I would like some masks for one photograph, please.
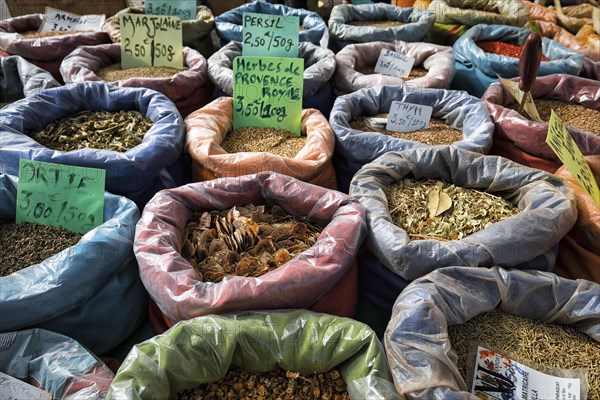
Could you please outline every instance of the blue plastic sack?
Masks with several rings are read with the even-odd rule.
[[[217,33],[221,40],[222,47],[231,41],[242,42],[242,19],[244,13],[258,13],[274,15],[298,16],[300,25],[307,29],[299,32],[299,42],[305,42],[306,41],[318,45],[326,29],[325,21],[316,13],[302,9],[293,8],[278,4],[272,4],[260,1],[256,1],[251,3],[241,5],[220,15],[215,18],[216,28]]]
[[[100,82],[85,82],[47,90],[42,93],[20,100],[0,110],[0,173],[18,175],[19,158],[88,167],[101,168],[106,171],[106,191],[123,195],[133,200],[141,207],[159,190],[184,184],[183,178],[168,171],[166,167],[175,168],[180,161],[184,143],[184,124],[175,104],[162,94],[150,89],[138,88],[122,88]],[[155,123],[146,134],[141,144],[130,149],[125,153],[109,150],[88,148],[71,151],[63,151],[53,150],[43,146],[28,136],[28,133],[44,128],[48,123],[84,110],[100,110],[115,111],[136,109]]]
[[[329,46],[335,53],[350,44],[380,41],[391,42],[398,40],[409,42],[421,42],[430,31],[435,21],[435,13],[428,11],[424,11],[417,8],[404,8],[382,3],[375,4],[363,4],[359,5],[343,4],[337,5],[333,8],[328,23],[330,37]],[[356,26],[347,24],[353,21],[383,21],[381,20],[400,21],[402,25],[383,28],[368,26]]]
[[[38,93],[45,89],[61,86],[50,73],[32,64],[25,59],[19,56],[10,56],[8,57],[0,57],[0,108],[2,103],[19,100],[27,96]]]
[[[501,41],[522,46],[531,31],[527,28],[502,25],[490,25],[480,24],[472,27],[454,43],[456,74],[451,84],[451,89],[464,90],[477,97],[481,97],[490,84],[498,80],[497,75],[506,79],[518,76],[518,58],[495,54],[487,53],[475,43],[479,41]],[[542,42],[543,53],[549,61],[541,62],[538,74],[539,76],[560,73],[578,76],[582,67],[584,54],[568,48],[556,41],[543,37]]]
[[[134,332],[143,320],[147,307],[147,295],[139,277],[138,267],[133,254],[133,241],[136,224],[140,216],[138,209],[131,200],[105,192],[104,223],[83,236],[79,243],[43,261],[0,279],[0,332],[4,332],[36,327],[52,330],[74,338],[97,354],[104,354],[114,348]],[[16,210],[17,178],[0,173],[0,222],[14,221]]]
[[[414,141],[396,138],[377,132],[364,132],[350,128],[350,121],[360,116],[372,116],[382,113],[388,113],[392,102],[397,101],[433,106],[432,118],[440,118],[453,127],[463,130],[463,140],[452,145],[456,147],[480,153],[487,153],[492,144],[494,125],[483,102],[463,92],[438,89],[420,89],[403,86],[382,86],[358,91],[337,98],[330,116],[330,124],[336,136],[336,146],[334,151],[333,162],[338,182],[338,190],[347,192],[352,177],[361,167],[387,152],[404,150],[428,145]]]

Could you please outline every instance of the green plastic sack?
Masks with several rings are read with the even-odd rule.
[[[459,23],[470,27],[479,24],[492,24],[522,26],[528,21],[529,15],[528,7],[519,0],[470,0],[466,1],[460,0],[433,0],[429,5],[428,10],[435,13],[436,18],[435,22],[445,24],[454,24]]]
[[[337,366],[348,386],[348,391],[352,399],[402,399],[394,387],[384,351],[375,333],[366,325],[351,319],[301,310],[245,313],[223,316],[211,315],[180,322],[166,332],[133,347],[117,373],[108,394],[108,399],[166,399],[178,392],[205,383],[217,381],[223,378],[232,365],[251,372],[265,372],[279,368],[304,374],[327,371]]]

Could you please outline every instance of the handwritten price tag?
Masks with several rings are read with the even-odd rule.
[[[103,223],[105,175],[104,169],[89,168],[20,159],[16,215],[16,223],[29,222],[62,227],[70,231],[81,233],[85,233]]]
[[[593,7],[592,12],[592,17],[593,27],[596,33],[600,35],[600,8],[596,7]]]
[[[387,49],[382,49],[380,53],[379,57],[375,66],[374,72],[392,76],[400,77],[401,78],[408,77],[413,66],[415,59],[412,57]]]
[[[86,15],[82,16],[57,9],[49,7],[46,7],[43,22],[38,30],[38,33],[53,32],[64,32],[87,31],[101,31],[105,20],[105,15]]]
[[[390,107],[386,129],[390,131],[401,132],[410,132],[427,128],[431,117],[433,108],[430,106],[418,104],[406,103],[398,101],[393,101]]]
[[[526,96],[524,92],[520,89],[517,82],[510,80],[505,79],[498,76],[499,79],[502,84],[517,101],[520,105],[524,101],[523,109],[527,112],[532,119],[537,122],[544,122],[539,115],[533,99],[529,91]]]
[[[585,190],[589,193],[600,207],[600,191],[590,168],[574,140],[553,110],[552,110],[546,142],[553,150],[569,171],[574,175]]]
[[[52,395],[48,392],[44,391],[18,379],[12,377],[0,371],[0,391],[2,395],[1,398],[4,400],[18,400],[22,399],[37,400],[52,400]]]
[[[149,15],[154,15],[173,16],[178,17],[182,20],[193,20],[196,16],[196,0],[146,0],[145,12]]]
[[[298,57],[299,33],[299,16],[288,16],[254,13],[243,13],[243,56],[293,57],[292,58]]]
[[[121,42],[121,64],[123,69],[135,67],[160,66],[179,68],[183,67],[182,33],[181,20],[177,17],[159,16],[139,14],[125,13],[120,16]]]
[[[301,135],[301,121],[303,86],[304,58],[253,57],[239,56],[234,59],[233,71],[234,77],[234,129],[247,126],[266,127],[285,129],[298,135]]]

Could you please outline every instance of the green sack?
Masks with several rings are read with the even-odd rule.
[[[394,387],[384,351],[375,333],[366,325],[351,319],[301,310],[233,314],[226,316],[211,315],[180,322],[166,332],[133,347],[118,371],[109,391],[108,399],[166,399],[182,390],[193,388],[200,384],[217,381],[223,378],[232,365],[251,372],[265,372],[279,368],[304,374],[320,373],[338,366],[352,399],[401,399]]]
[[[467,1],[459,0],[433,0],[429,5],[428,11],[434,11],[436,18],[435,23],[450,24],[462,24],[470,27],[479,24],[492,24],[522,26],[528,21],[529,16],[529,12],[526,6],[519,0],[471,0]]]

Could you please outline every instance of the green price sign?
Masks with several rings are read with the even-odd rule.
[[[253,57],[239,56],[234,59],[233,73],[234,77],[234,129],[249,126],[278,128],[287,130],[297,135],[301,135],[301,121],[304,65],[304,59],[297,58]]]
[[[243,30],[243,47],[242,56],[249,56],[288,57],[298,57],[299,35],[299,16],[289,16],[265,14],[253,13],[244,13],[242,22]]]
[[[29,222],[62,227],[70,231],[84,234],[103,223],[104,203],[105,171],[101,169],[80,167],[22,159],[20,159],[16,214],[16,223]]]
[[[145,10],[146,14],[153,15],[173,16],[178,17],[182,20],[192,20],[196,18],[196,0],[146,0]]]
[[[125,13],[120,16],[121,42],[121,62],[122,68],[163,66],[177,68],[183,68],[182,32],[181,19],[177,17]]]

